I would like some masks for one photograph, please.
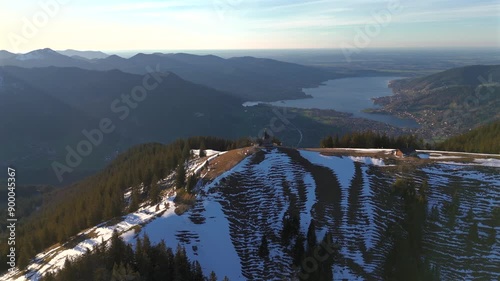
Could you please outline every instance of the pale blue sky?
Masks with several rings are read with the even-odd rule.
[[[112,0],[26,0],[22,1],[0,0],[0,17],[2,21],[0,28],[0,49],[20,52],[47,47],[55,49],[118,50],[260,49],[294,48],[390,47],[500,47],[500,0],[467,1],[463,0],[446,1],[442,0],[397,1],[361,0],[340,1],[336,0],[171,0],[158,1]],[[378,26],[376,13],[386,15],[383,26]],[[44,9],[40,3],[52,3],[52,9]]]

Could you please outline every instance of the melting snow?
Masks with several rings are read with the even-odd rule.
[[[473,161],[479,163],[483,166],[494,167],[500,167],[500,159],[496,159],[490,158],[488,159],[476,159]]]
[[[368,157],[361,157],[349,156],[350,159],[356,162],[363,163],[368,165],[381,166],[389,166],[384,163],[383,159],[380,159]]]
[[[228,151],[218,151],[210,149],[206,149],[205,152],[206,156],[209,157],[215,155],[221,155],[227,152]],[[199,156],[200,149],[194,149],[190,151],[194,154],[194,155]]]

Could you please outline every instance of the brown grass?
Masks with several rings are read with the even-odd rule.
[[[179,216],[183,214],[192,207],[192,206],[184,204],[179,204],[181,205],[177,205],[176,209],[174,210],[175,214]]]
[[[196,200],[196,196],[193,194],[188,193],[188,192],[183,189],[178,189],[177,192],[177,194],[174,200],[175,203],[178,204],[186,204],[190,205],[194,204]]]
[[[208,172],[204,178],[208,180],[212,180],[214,179],[226,171],[230,170],[245,158],[249,155],[255,153],[258,149],[254,147],[244,147],[246,148],[237,149],[229,151],[212,160],[209,164],[208,168]]]
[[[196,195],[188,193],[188,192],[183,189],[177,189],[177,194],[174,200],[175,205],[176,207],[174,211],[177,215],[181,215],[188,210],[195,204],[196,200]]]
[[[380,151],[382,152],[377,152],[357,151],[339,148],[308,148],[304,150],[320,152],[322,155],[331,156],[342,156],[349,155],[364,156],[368,157],[389,158],[397,158],[392,155],[392,153],[390,154],[386,154],[386,152]]]

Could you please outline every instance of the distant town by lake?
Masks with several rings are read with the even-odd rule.
[[[331,109],[342,112],[352,113],[354,117],[359,117],[382,122],[399,127],[406,127],[413,128],[418,127],[418,123],[411,119],[403,119],[391,115],[366,113],[362,110],[369,108],[378,108],[379,106],[373,104],[371,98],[392,95],[392,91],[388,86],[389,81],[401,78],[399,77],[357,77],[353,78],[345,78],[326,81],[324,84],[316,88],[309,88],[303,89],[305,94],[312,96],[312,98],[299,99],[295,100],[285,100],[265,103],[276,106],[300,108],[311,109],[311,108],[324,109]],[[243,106],[251,106],[264,102],[245,102]]]

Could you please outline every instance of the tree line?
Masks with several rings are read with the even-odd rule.
[[[208,276],[204,276],[203,270],[197,261],[192,262],[188,259],[185,249],[178,246],[175,252],[170,248],[168,248],[163,240],[153,246],[147,234],[142,238],[137,238],[134,249],[130,244],[126,244],[115,231],[107,248],[104,242],[74,260],[66,260],[63,269],[54,273],[48,273],[40,281],[67,281],[71,280],[100,281],[120,281],[124,280],[131,281],[207,281],[217,281],[217,275],[213,272]],[[226,276],[223,280],[227,281],[229,280]]]
[[[354,132],[345,134],[340,137],[339,135],[329,136],[326,137],[320,141],[320,147],[325,148],[409,148],[420,149],[424,148],[423,140],[414,135],[389,136],[371,131],[365,131],[363,132]]]

